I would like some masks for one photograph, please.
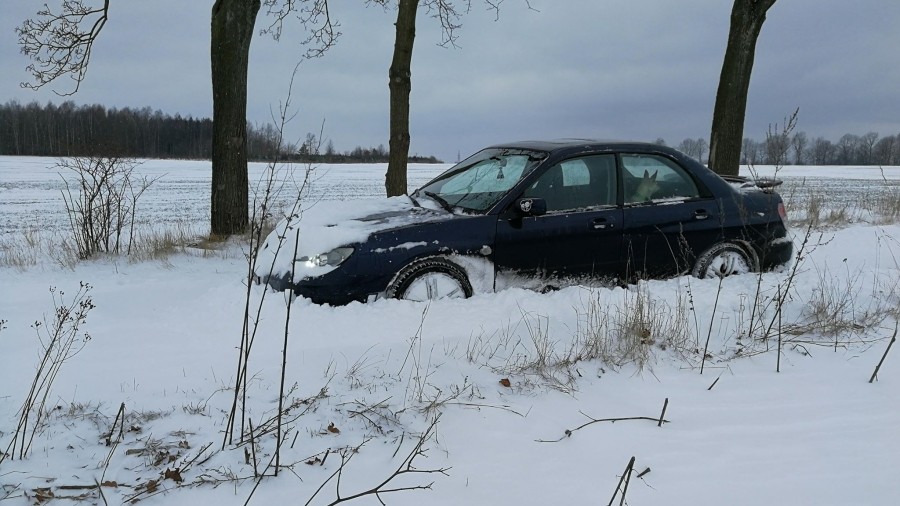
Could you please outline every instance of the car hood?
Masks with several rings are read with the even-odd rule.
[[[362,243],[374,233],[416,224],[452,219],[455,215],[441,209],[434,209],[418,206],[406,195],[378,200],[342,202],[327,202],[323,201],[301,206],[299,211],[280,221],[263,242],[258,251],[255,274],[264,278],[271,275],[284,276],[294,270],[294,279],[319,276],[334,270],[334,266],[313,266],[306,263],[306,258],[325,253],[339,247]],[[295,264],[294,259],[305,260]]]

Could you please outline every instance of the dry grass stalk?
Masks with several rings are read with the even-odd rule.
[[[54,288],[50,289],[54,307],[53,317],[45,317],[32,325],[42,349],[41,356],[31,386],[19,412],[19,420],[12,438],[5,452],[0,455],[0,463],[8,457],[23,459],[27,456],[34,438],[43,427],[49,412],[47,404],[55,380],[63,364],[79,353],[90,339],[90,335],[82,329],[90,310],[95,307],[89,294],[91,286],[81,282],[79,288],[69,303],[64,300],[65,293]]]

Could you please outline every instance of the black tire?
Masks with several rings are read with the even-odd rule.
[[[421,301],[449,298],[468,298],[472,296],[473,292],[472,286],[464,270],[458,265],[442,257],[428,257],[411,262],[401,270],[387,288],[386,296],[390,298]]]
[[[734,243],[724,242],[711,247],[698,258],[692,271],[693,276],[702,279],[713,277],[721,278],[744,273],[759,271],[759,262],[757,256],[748,252],[748,250]]]

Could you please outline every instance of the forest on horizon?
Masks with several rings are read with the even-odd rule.
[[[107,108],[101,104],[77,105],[70,100],[57,105],[51,102],[42,105],[35,101],[23,105],[16,101],[9,101],[0,106],[0,155],[17,156],[119,156],[142,158],[210,159],[212,147],[212,119],[177,115],[173,116],[151,108]],[[358,147],[344,152],[338,152],[331,141],[326,141],[324,147],[314,134],[308,134],[303,144],[283,146],[279,151],[278,130],[271,124],[247,124],[247,152],[249,160],[264,161],[278,158],[285,161],[328,163],[382,163],[388,161],[388,152],[383,145],[369,148]],[[409,161],[415,163],[442,163],[433,156],[409,156]]]

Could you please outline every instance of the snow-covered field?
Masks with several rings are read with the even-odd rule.
[[[193,249],[141,263],[114,256],[63,267],[24,238],[38,230],[44,242],[63,239],[67,224],[53,159],[0,157],[0,254],[9,258],[11,246],[36,249],[30,260],[0,269],[0,452],[6,450],[16,431],[20,409],[32,383],[54,316],[54,297],[70,304],[84,281],[93,305],[81,330],[90,336],[79,353],[63,363],[47,401],[49,420],[37,432],[25,460],[14,450],[0,465],[0,501],[30,505],[52,497],[76,496],[96,505],[134,500],[148,504],[303,504],[352,455],[340,476],[340,498],[374,488],[391,476],[439,414],[412,468],[433,473],[402,473],[380,490],[431,485],[431,490],[408,490],[380,495],[387,504],[608,504],[631,457],[635,459],[625,498],[628,504],[837,504],[894,505],[900,500],[900,350],[889,353],[875,382],[868,382],[895,330],[900,304],[900,222],[877,211],[900,185],[900,169],[788,167],[779,172],[792,218],[803,218],[817,197],[830,209],[846,209],[845,218],[812,230],[795,270],[717,280],[678,279],[646,282],[628,289],[572,287],[545,295],[517,288],[467,299],[426,304],[387,300],[336,308],[295,301],[287,324],[283,297],[268,293],[256,318],[263,289],[253,286],[249,294],[257,330],[249,361],[246,406],[257,444],[222,444],[232,402],[246,297],[246,265],[240,243],[227,244],[211,255]],[[150,228],[184,227],[202,233],[208,210],[209,162],[146,161],[139,172],[163,176],[140,201],[139,220]],[[320,166],[309,199],[373,199],[381,195],[385,165]],[[254,467],[268,475],[276,443],[271,419],[277,413],[285,328],[288,333],[284,430],[279,476],[254,479]],[[411,166],[410,188],[420,185],[447,166]],[[310,504],[328,504],[336,499],[336,479],[330,480]],[[647,417],[643,419],[591,423],[589,419]],[[806,229],[795,224],[799,250]],[[370,494],[355,502],[379,504]],[[125,423],[115,422],[124,404]],[[657,424],[666,401],[665,424]]]

